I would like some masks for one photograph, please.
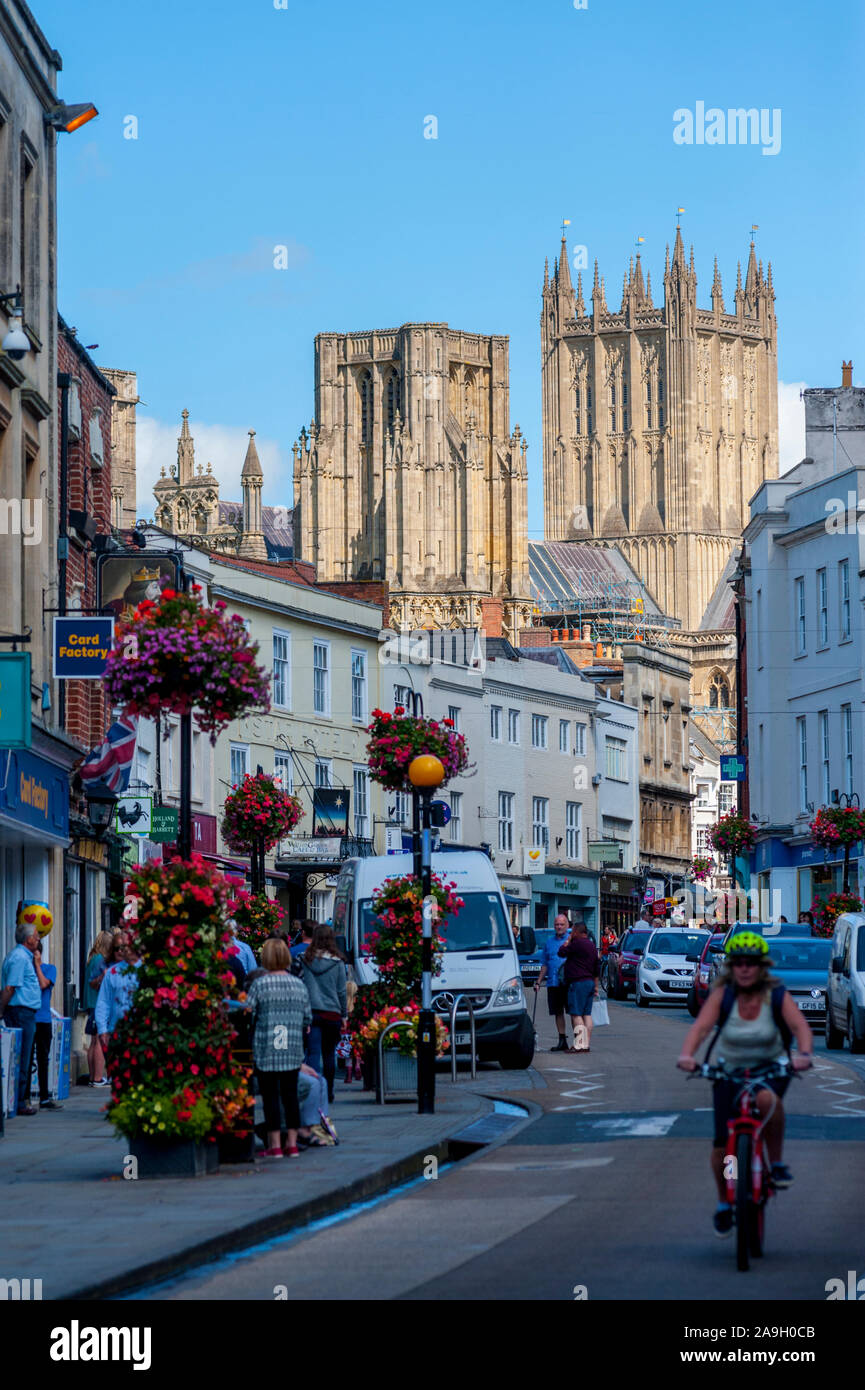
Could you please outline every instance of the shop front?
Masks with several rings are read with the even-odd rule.
[[[753,869],[761,919],[775,919],[782,914],[794,922],[802,911],[812,911],[814,902],[824,902],[830,894],[843,892],[844,874],[844,855],[841,849],[827,850],[808,841],[792,842],[773,838],[759,841],[753,855]],[[863,871],[863,847],[860,843],[852,846],[849,859],[848,891],[861,898],[865,887]]]
[[[46,902],[54,917],[54,926],[45,939],[45,959],[58,967],[58,983],[53,1001],[58,1009],[64,1008],[64,988],[70,976],[69,960],[64,958],[65,935],[64,928],[64,850],[69,846],[69,769],[72,763],[72,750],[34,729],[31,749],[0,749],[0,942],[3,958],[14,946],[16,907],[23,898]]]
[[[600,880],[600,889],[601,931],[611,928],[619,936],[638,919],[641,906],[640,888],[641,882],[639,876],[620,871],[613,873],[602,873]]]
[[[500,882],[507,906],[512,927],[517,935],[523,927],[531,925],[532,891],[531,879],[527,876],[499,875]]]
[[[551,869],[541,874],[531,875],[533,927],[537,930],[552,926],[556,915],[563,912],[570,916],[582,914],[592,936],[598,940],[598,925],[599,877],[596,873],[563,871],[558,873]]]

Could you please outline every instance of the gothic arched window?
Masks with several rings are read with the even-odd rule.
[[[396,416],[401,413],[401,402],[400,381],[397,373],[394,369],[388,376],[386,391],[387,429],[392,430],[395,423]]]
[[[359,382],[361,417],[361,444],[371,443],[373,432],[373,384],[371,372],[367,370],[361,376]]]
[[[725,709],[730,708],[730,691],[728,683],[721,672],[716,671],[711,678],[708,689],[709,699],[708,701],[710,708]]]

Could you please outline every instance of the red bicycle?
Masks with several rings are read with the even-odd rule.
[[[751,1260],[764,1254],[766,1205],[773,1194],[763,1142],[763,1131],[766,1121],[757,1108],[755,1097],[758,1090],[765,1087],[767,1082],[796,1075],[785,1058],[764,1066],[728,1072],[719,1066],[703,1063],[691,1076],[702,1076],[714,1082],[731,1082],[740,1087],[734,1101],[734,1115],[727,1123],[727,1144],[724,1157],[724,1171],[727,1188],[727,1199],[735,1213],[737,1266],[741,1272],[749,1269]]]

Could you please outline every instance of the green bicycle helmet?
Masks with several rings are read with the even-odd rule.
[[[728,943],[726,951],[727,957],[764,957],[769,955],[769,948],[765,939],[757,933],[745,930],[734,934]]]

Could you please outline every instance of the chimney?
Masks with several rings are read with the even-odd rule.
[[[852,387],[852,375],[853,365],[852,360],[848,361],[842,361],[842,389]]]
[[[481,626],[486,638],[500,638],[504,636],[504,606],[501,598],[482,598],[481,603]]]

